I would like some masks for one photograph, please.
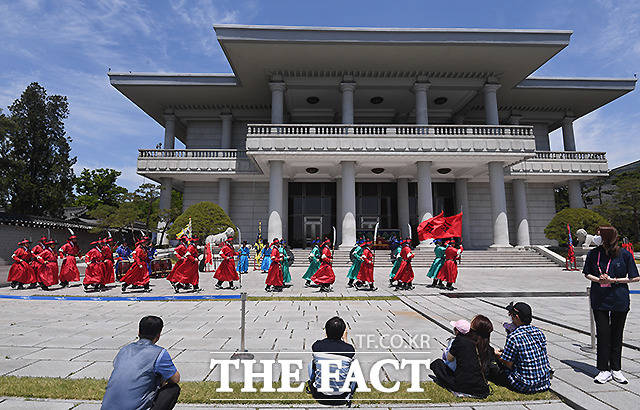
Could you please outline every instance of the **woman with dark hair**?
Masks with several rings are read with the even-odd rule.
[[[624,384],[629,383],[621,371],[621,360],[622,344],[625,321],[630,308],[630,301],[628,284],[640,280],[638,270],[632,255],[625,249],[621,249],[618,243],[618,232],[613,226],[601,226],[594,240],[597,247],[588,252],[583,269],[584,276],[591,281],[590,300],[596,324],[597,336],[597,367],[599,374],[595,377],[594,382],[603,384],[611,380]]]
[[[490,333],[494,330],[491,321],[483,315],[477,315],[472,319],[468,333],[457,333],[447,354],[447,361],[451,362],[455,360],[456,364],[455,371],[450,368],[442,359],[437,359],[432,362],[430,367],[434,374],[437,382],[446,388],[454,392],[482,398],[487,397],[490,393],[487,377],[490,365],[494,359],[493,351],[490,347]]]

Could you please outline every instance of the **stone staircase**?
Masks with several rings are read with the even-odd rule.
[[[516,267],[530,268],[535,267],[558,267],[555,263],[534,251],[530,249],[517,249],[496,250],[465,250],[462,255],[462,259],[459,266],[462,268],[483,268]],[[416,254],[412,264],[413,268],[425,268],[430,266],[435,256],[432,249],[417,248],[412,251]],[[349,250],[338,249],[334,253],[334,267],[347,267],[351,265],[349,258]],[[294,249],[295,259],[296,266],[306,265],[308,260],[309,249]],[[383,263],[380,266],[390,265],[388,250],[377,250],[376,252],[378,263]]]

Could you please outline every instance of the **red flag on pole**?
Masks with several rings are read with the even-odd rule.
[[[434,238],[433,232],[444,222],[445,218],[443,215],[443,211],[438,215],[421,222],[417,228],[418,238],[421,241],[428,239]]]
[[[459,214],[447,217],[444,217],[444,221],[434,230],[432,238],[437,239],[441,238],[462,237],[462,213]]]

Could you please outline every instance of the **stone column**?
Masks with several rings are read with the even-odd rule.
[[[510,247],[505,190],[504,181],[504,166],[502,162],[489,162],[488,166],[489,172],[489,179],[491,198],[492,217],[493,227],[493,241],[492,248]]]
[[[283,209],[281,217],[282,221],[283,230],[282,235],[283,238],[288,240],[288,185],[289,179],[285,178],[283,180],[283,202],[282,209]]]
[[[354,95],[356,84],[355,82],[340,82],[340,89],[342,93],[342,124],[354,124],[354,107],[353,103]]]
[[[568,185],[569,207],[572,208],[583,208],[585,207],[582,196],[581,183],[579,180],[569,180]]]
[[[413,88],[415,93],[415,97],[416,125],[428,125],[428,90],[431,84],[427,82],[415,82]]]
[[[230,209],[230,178],[221,178],[218,182],[218,205],[224,210],[227,215],[229,215]]]
[[[341,179],[337,178],[336,181],[336,233],[337,237],[336,240],[336,244],[342,244],[342,222],[343,218],[342,209],[342,186]]]
[[[501,85],[492,83],[485,84],[483,89],[484,97],[484,105],[487,125],[499,125],[499,119],[497,99],[496,93]]]
[[[283,82],[270,82],[269,85],[272,93],[271,112],[271,124],[280,124],[284,123],[284,92],[286,88],[286,84]]]
[[[512,181],[513,196],[515,208],[515,213],[517,232],[517,245],[522,247],[530,245],[530,235],[528,221],[527,199],[526,194],[526,187],[525,180],[521,179],[516,179]]]
[[[398,221],[401,234],[402,237],[405,238],[409,236],[409,228],[408,224],[410,223],[409,210],[409,201],[408,178],[399,178],[397,181],[397,187]]]
[[[229,113],[221,113],[220,117],[222,121],[221,138],[221,143],[220,147],[223,149],[228,149],[232,146],[231,142],[232,136],[232,115]]]
[[[429,161],[419,161],[417,164],[417,170],[418,182],[417,186],[418,190],[418,202],[417,206],[418,210],[419,222],[423,221],[432,217],[433,213],[432,182],[431,184],[431,167],[432,163]],[[420,243],[421,246],[430,245],[433,241],[430,239]]]
[[[341,188],[342,194],[341,198],[342,206],[342,218],[341,222],[342,226],[342,241],[340,246],[348,249],[353,246],[356,240],[356,206],[355,183],[355,161],[343,161],[341,164],[342,175]]]
[[[159,203],[159,209],[162,211],[167,211],[171,208],[171,204],[172,182],[171,178],[161,178],[160,181],[161,185]],[[157,231],[158,235],[161,234],[166,225],[166,221],[161,217],[157,225]],[[159,236],[158,236],[157,240],[157,244],[162,244],[166,245],[169,243],[169,239],[165,231],[165,235],[160,243]]]
[[[535,144],[536,150],[541,151],[550,151],[550,145],[548,128],[547,124],[541,123],[533,123],[533,131],[535,140]]]
[[[562,121],[562,131],[563,139],[564,151],[576,151],[576,147],[575,142],[573,126],[574,117],[564,117]]]
[[[268,231],[268,241],[270,242],[275,238],[282,238],[282,224],[283,202],[283,160],[275,160],[273,161],[269,161],[269,208]]]
[[[170,150],[174,149],[175,145],[175,120],[176,122],[175,116],[172,112],[164,115],[165,121],[165,126],[164,143],[163,147]]]
[[[457,210],[458,212],[462,212],[462,239],[465,247],[472,247],[472,241],[470,235],[470,216],[469,212],[468,189],[468,179],[456,179],[455,184],[455,190]]]

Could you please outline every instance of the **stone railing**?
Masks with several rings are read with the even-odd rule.
[[[247,156],[245,151],[233,149],[176,149],[172,150],[150,149],[140,149],[137,166],[138,173],[148,176],[168,174],[226,173],[250,173],[257,172],[257,168]]]
[[[528,158],[513,165],[507,168],[507,173],[512,176],[523,175],[529,176],[540,175],[549,175],[591,178],[598,176],[604,176],[608,174],[608,163],[604,152],[552,151],[536,151],[534,157]]]
[[[283,137],[294,136],[298,137],[311,136],[335,137],[346,136],[395,136],[399,135],[406,136],[440,136],[444,137],[455,136],[468,136],[472,137],[485,136],[533,137],[533,127],[529,126],[503,125],[354,125],[332,124],[250,124],[248,128],[247,137],[254,137]]]
[[[536,151],[536,156],[529,160],[537,160],[535,159],[544,160],[568,160],[591,161],[602,161],[606,162],[606,154],[603,152],[589,152],[567,151]]]
[[[246,157],[245,151],[239,151],[235,149],[175,149],[171,150],[155,149],[139,149],[139,158],[241,158]]]

